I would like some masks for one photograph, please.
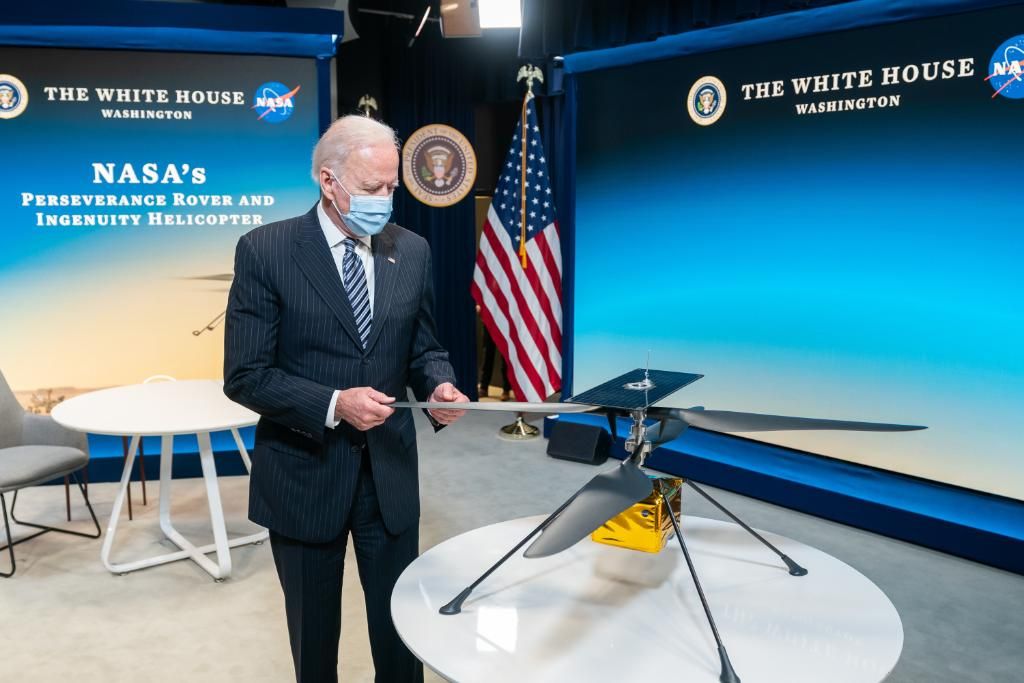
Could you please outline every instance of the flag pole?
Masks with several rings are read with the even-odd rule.
[[[527,104],[532,96],[532,78],[527,78],[527,90],[524,96],[521,112],[521,126],[520,133],[521,143],[520,168],[521,172],[520,187],[521,204],[520,209],[520,232],[519,255],[523,269],[527,269],[527,251],[526,247],[527,237],[527,222],[526,218],[527,202],[526,196],[527,192],[526,178],[527,172],[527,145],[526,141],[528,132],[527,111]]]
[[[532,89],[534,81],[544,82],[542,70],[531,63],[520,68],[517,78],[517,82],[525,79],[527,89],[522,103],[520,137],[521,146],[520,163],[520,194],[521,198],[520,213],[520,240],[518,254],[523,269],[528,268],[527,251],[527,220],[526,216],[527,208],[527,140],[528,130],[527,109],[529,100],[534,97]]]
[[[521,145],[520,164],[520,236],[518,252],[521,265],[524,270],[528,268],[527,251],[527,163],[528,156],[527,137],[529,133],[527,111],[529,100],[534,97],[532,89],[535,80],[543,83],[543,72],[535,65],[525,65],[519,69],[517,81],[526,80],[526,90],[521,109],[520,140]],[[518,413],[515,422],[500,428],[499,436],[506,439],[520,441],[536,438],[540,432],[538,428],[525,422],[523,413]]]

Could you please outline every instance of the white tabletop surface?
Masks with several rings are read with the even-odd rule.
[[[63,426],[81,432],[111,435],[153,435],[192,434],[254,425],[259,417],[256,413],[230,400],[224,395],[222,382],[213,380],[184,380],[173,382],[158,382],[109,388],[73,397],[55,406],[51,413],[54,420]]]
[[[515,556],[478,587],[458,615],[442,616],[437,610],[513,546],[544,518],[539,516],[482,527],[443,542],[420,556],[401,576],[392,595],[392,615],[401,638],[425,664],[450,680],[468,683],[675,681],[718,683],[720,667],[716,647],[676,540],[657,555],[604,546],[586,539],[565,552],[539,560]],[[810,572],[806,577],[791,577],[776,557],[735,524],[684,516],[683,530],[734,668],[743,682],[879,682],[894,668],[903,646],[902,622],[891,602],[870,580],[839,560],[809,546],[767,532],[761,533]]]

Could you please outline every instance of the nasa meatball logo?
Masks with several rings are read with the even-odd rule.
[[[692,120],[699,125],[708,126],[715,123],[721,117],[725,110],[727,97],[724,85],[718,78],[711,76],[706,76],[697,80],[690,89],[687,101],[687,110]]]
[[[1000,96],[1011,99],[1024,99],[1024,41],[1024,35],[1018,35],[1006,41],[997,48],[990,61],[987,80],[994,90],[992,97]]]
[[[0,74],[0,119],[12,119],[22,114],[27,106],[28,102],[28,92],[26,87],[18,78],[8,74]]]
[[[295,96],[299,91],[301,86],[297,86],[292,89],[279,82],[267,82],[258,87],[254,95],[254,103],[252,107],[258,115],[258,120],[274,124],[280,123],[290,118],[295,111]]]
[[[433,124],[421,128],[413,133],[403,147],[402,155],[404,184],[413,196],[421,202],[430,206],[443,207],[452,205],[463,199],[471,190],[476,178],[476,159],[474,150],[465,136],[457,130],[447,125]]]

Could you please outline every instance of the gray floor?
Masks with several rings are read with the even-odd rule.
[[[180,562],[120,577],[109,574],[98,561],[100,542],[50,534],[17,547],[19,569],[14,579],[0,580],[0,610],[5,634],[0,638],[0,681],[288,681],[291,674],[282,600],[267,545],[238,548],[233,554],[235,577],[218,585],[191,562]],[[898,682],[1024,681],[1024,578],[1012,574],[721,491],[720,500],[752,524],[820,548],[858,569],[886,592],[904,619],[905,652],[889,681]],[[420,426],[423,507],[420,548],[425,549],[471,528],[516,517],[548,512],[596,472],[593,467],[547,459],[542,441],[514,444],[497,439],[496,430],[508,417],[475,415],[435,436]],[[343,595],[343,631],[340,672],[345,681],[371,681],[372,673],[360,593],[353,563],[349,563]],[[123,560],[166,551],[167,543],[160,543],[154,503],[158,486],[150,484],[151,505],[136,508],[136,521],[121,523],[114,556]],[[205,495],[200,480],[174,481],[174,517],[180,531],[199,542],[212,537],[204,525]],[[19,505],[19,517],[57,520],[63,512],[63,492],[54,487],[27,491]],[[220,480],[230,535],[252,530],[245,518],[246,478],[227,477]],[[93,485],[91,495],[104,528],[114,499],[114,484]],[[709,504],[690,496],[684,504],[684,513],[722,518]],[[754,672],[743,672],[745,682],[757,681]]]

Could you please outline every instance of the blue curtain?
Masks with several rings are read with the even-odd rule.
[[[573,394],[572,379],[573,358],[572,349],[572,318],[574,270],[573,258],[575,235],[575,152],[576,102],[574,94],[539,96],[537,102],[539,124],[552,178],[552,188],[557,214],[562,252],[562,307],[563,311],[562,378],[562,394],[564,399]],[[574,87],[570,81],[567,87]]]
[[[816,7],[840,4],[853,0],[642,0],[638,2],[602,2],[598,0],[523,0],[523,26],[519,55],[537,58],[568,54],[586,50],[600,49],[653,40],[663,36],[765,16]]]
[[[362,69],[368,60],[374,60],[373,69],[380,72],[380,118],[395,129],[403,141],[423,125],[438,123],[453,126],[473,142],[474,118],[471,79],[467,78],[465,64],[473,64],[469,51],[473,46],[467,41],[444,41],[435,28],[427,27],[411,48],[407,45],[414,28],[404,23],[388,23],[377,32],[373,26],[363,27],[360,40],[342,46],[339,52],[339,69]],[[440,341],[449,352],[459,388],[473,399],[476,395],[477,375],[475,306],[469,293],[476,253],[474,199],[472,192],[453,207],[437,208],[420,203],[403,187],[396,191],[394,221],[423,236],[431,245],[435,298],[435,315]],[[358,98],[350,89],[338,99],[352,101]],[[358,56],[360,61],[346,62],[350,54]],[[339,91],[346,87],[342,79]],[[343,109],[340,114],[353,113]]]

